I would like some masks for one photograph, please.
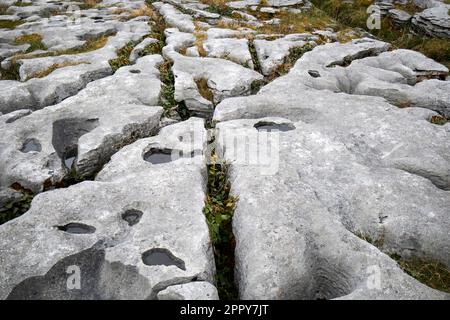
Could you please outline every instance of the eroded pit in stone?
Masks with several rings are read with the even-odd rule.
[[[123,220],[125,220],[128,224],[130,226],[136,225],[140,220],[143,214],[143,212],[139,210],[133,209],[128,209],[130,210],[126,210],[121,216]]]
[[[308,73],[311,77],[316,78],[321,77],[320,73],[318,71],[314,70],[308,70]]]
[[[29,138],[31,139],[26,139],[23,144],[21,150],[21,152],[26,153],[34,151],[36,152],[40,152],[42,149],[41,145],[38,140],[34,138]]]
[[[133,74],[137,74],[141,73],[141,71],[136,69],[133,69],[128,71]]]
[[[144,154],[144,160],[153,164],[161,164],[170,162],[174,160],[173,158],[172,160],[172,154],[173,150],[165,148],[164,149],[156,148],[151,148],[149,151]]]
[[[259,131],[268,131],[270,132],[275,131],[279,131],[283,132],[290,131],[295,129],[295,125],[288,123],[279,123],[261,121],[257,123],[253,126]]]
[[[81,118],[69,118],[65,119],[61,119],[57,120],[53,123],[52,142],[54,148],[59,157],[62,159],[63,164],[67,169],[71,169],[75,161],[78,154],[78,141],[80,137],[96,128],[98,125],[98,118],[89,119]]]
[[[169,250],[161,248],[156,248],[145,251],[142,255],[142,260],[145,265],[152,266],[160,265],[169,266],[173,265],[177,267],[182,270],[186,270],[184,261],[178,258],[172,254]]]
[[[73,234],[91,234],[95,232],[96,228],[95,227],[80,223],[69,223],[67,224],[62,226],[58,226],[56,227],[58,230]]]

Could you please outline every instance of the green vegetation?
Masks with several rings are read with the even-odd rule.
[[[418,258],[404,259],[396,254],[390,254],[390,257],[395,260],[398,264],[405,272],[419,281],[434,289],[450,293],[450,270],[446,266],[441,263],[436,261]]]
[[[8,6],[3,4],[0,4],[0,15],[6,15],[7,13]]]
[[[124,47],[120,48],[117,52],[117,58],[109,60],[109,63],[113,70],[113,72],[115,72],[121,67],[128,65],[130,65],[130,61],[129,58],[131,53],[135,46],[134,42],[128,42]]]
[[[312,0],[313,4],[330,15],[330,17],[342,24],[352,27],[358,27],[366,30],[370,32],[376,37],[384,41],[389,42],[396,48],[411,49],[420,52],[429,57],[449,67],[450,67],[450,39],[438,39],[429,37],[425,35],[415,35],[410,33],[411,26],[408,24],[401,26],[396,25],[393,20],[388,17],[382,17],[380,30],[367,30],[367,20],[369,15],[366,11],[368,6],[374,3],[372,0],[356,0],[351,4],[338,0]],[[412,11],[417,10],[412,3],[403,6],[403,10]]]
[[[139,53],[139,56],[143,56],[157,54],[161,54],[162,49],[161,44],[159,41],[157,42],[155,42],[148,45]]]
[[[5,20],[1,20],[0,18],[0,28],[13,29],[14,29],[18,26],[24,23],[24,21],[20,20],[15,21]]]
[[[8,221],[18,217],[24,213],[29,210],[33,196],[31,193],[26,192],[22,192],[22,196],[20,198],[13,200],[5,205],[3,208],[0,208],[0,225]]]
[[[207,4],[209,7],[204,10],[212,13],[216,13],[225,16],[231,17],[233,9],[228,6],[227,5],[227,1],[225,0],[203,0],[202,3]]]
[[[97,6],[97,4],[101,2],[103,0],[82,0],[80,6],[79,4],[80,9],[84,10],[93,8]]]
[[[21,0],[16,1],[14,4],[13,2],[13,6],[24,7],[28,6],[32,6],[34,4],[31,2],[24,2]]]
[[[431,123],[439,125],[443,125],[447,123],[448,121],[448,119],[442,116],[438,115],[435,115],[431,117],[430,120]]]
[[[211,164],[207,167],[208,173],[207,196],[205,202],[204,213],[206,217],[214,250],[216,265],[216,276],[217,286],[220,298],[226,300],[234,300],[238,298],[237,291],[234,282],[234,256],[235,240],[232,231],[232,219],[236,205],[238,199],[230,194],[230,184],[228,180],[228,166],[225,164],[219,164],[217,155],[211,156]]]
[[[42,42],[43,37],[39,34],[33,33],[34,34],[29,34],[20,36],[16,38],[14,42],[18,45],[24,44],[28,44],[31,46],[27,49],[26,53],[28,53],[32,52],[36,50],[45,50],[47,49],[43,43]]]
[[[386,252],[392,259],[396,261],[402,270],[422,283],[434,289],[450,293],[450,270],[440,262],[425,258],[413,257],[406,259],[395,253],[391,252]],[[383,232],[376,240],[361,232],[355,232],[354,234],[361,239],[373,245],[381,250],[385,241]]]

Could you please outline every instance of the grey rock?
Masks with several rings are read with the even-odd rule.
[[[159,12],[164,18],[167,23],[171,26],[177,28],[181,31],[186,32],[191,32],[191,33],[195,31],[195,26],[192,17],[179,11],[172,5],[160,2],[155,2],[151,4],[159,11]]]
[[[162,60],[159,55],[142,57],[135,65],[121,68],[113,76],[92,82],[83,90],[76,95],[63,101],[60,104],[37,111],[10,124],[0,125],[0,159],[1,167],[6,169],[0,173],[0,186],[8,186],[16,182],[22,186],[35,192],[42,191],[45,185],[58,183],[69,175],[72,165],[78,176],[88,176],[96,172],[109,158],[114,153],[124,145],[132,142],[136,139],[150,135],[157,129],[162,111],[162,107],[149,107],[157,105],[160,91],[159,71],[155,68]],[[31,137],[41,145],[41,151],[22,152],[23,145]]]
[[[171,286],[159,292],[157,296],[158,300],[219,300],[217,289],[211,284],[207,282],[193,282],[185,284]]]
[[[158,137],[140,140],[124,149],[113,157],[98,181],[87,181],[68,188],[41,193],[33,199],[30,210],[20,217],[1,226],[0,233],[4,240],[0,246],[0,257],[2,264],[0,275],[0,298],[17,299],[156,299],[159,292],[171,286],[190,283],[194,280],[212,282],[215,271],[208,228],[202,210],[205,196],[203,182],[204,160],[201,155],[157,165],[144,161],[143,154],[156,143],[161,147],[178,147],[190,152],[202,147],[206,132],[200,119],[192,119],[187,122],[163,128]],[[81,272],[81,290],[71,290],[67,286],[69,275],[78,267]],[[198,288],[188,285],[182,290],[183,294],[201,295]],[[187,140],[180,142],[179,135],[189,137],[194,134],[198,136],[198,143]],[[122,162],[125,157],[128,161]]]
[[[293,35],[286,36],[282,38],[270,41],[268,40],[255,40],[254,44],[258,60],[261,67],[261,70],[264,75],[270,75],[285,62],[285,59],[290,55],[290,50],[296,47],[302,47],[308,44],[311,45],[315,45],[315,42],[311,41],[307,41],[308,38],[315,38],[311,35],[297,34],[291,34]]]
[[[446,38],[450,38],[450,15],[448,15],[448,10],[450,10],[450,5],[439,3],[441,4],[427,9],[423,11],[415,14],[412,19],[412,25],[418,30],[426,34],[430,35],[434,37]]]

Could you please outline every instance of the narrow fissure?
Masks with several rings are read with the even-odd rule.
[[[225,300],[238,300],[238,293],[234,278],[235,256],[234,258],[235,244],[235,240],[232,228],[232,221],[236,205],[238,198],[234,196],[230,193],[231,186],[228,177],[229,165],[220,160],[213,149],[211,155],[207,162],[207,193],[203,210],[206,218],[210,233],[211,240],[213,248],[216,267],[216,285],[220,299]]]

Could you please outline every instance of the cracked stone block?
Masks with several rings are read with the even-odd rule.
[[[160,55],[154,55],[140,58],[135,65],[121,68],[112,76],[92,82],[83,90],[75,96],[69,98],[57,105],[45,108],[9,123],[0,126],[0,162],[3,169],[0,175],[0,186],[5,187],[17,182],[23,187],[36,192],[42,191],[45,185],[61,182],[74,169],[77,175],[86,176],[93,174],[107,161],[111,155],[125,145],[139,138],[151,135],[158,127],[162,111],[162,107],[157,107],[161,85],[157,66],[163,61]],[[21,151],[24,141],[30,138],[36,139],[43,148],[39,151],[25,153]]]
[[[44,192],[34,197],[30,210],[19,218],[0,226],[0,235],[4,240],[0,246],[0,256],[2,263],[0,274],[0,299],[154,299],[158,297],[175,299],[200,297],[212,299],[217,298],[216,290],[212,285],[215,269],[208,227],[202,211],[204,203],[204,158],[202,154],[206,138],[203,120],[192,118],[187,121],[162,128],[158,136],[139,140],[117,152],[95,181],[86,181],[67,188]],[[156,146],[186,152],[182,158],[179,153],[174,153],[173,161],[162,164],[152,164],[144,160],[143,155],[147,149]],[[80,277],[80,290],[70,290],[70,274],[78,270]],[[141,212],[138,222],[130,225],[126,217],[130,212]]]

